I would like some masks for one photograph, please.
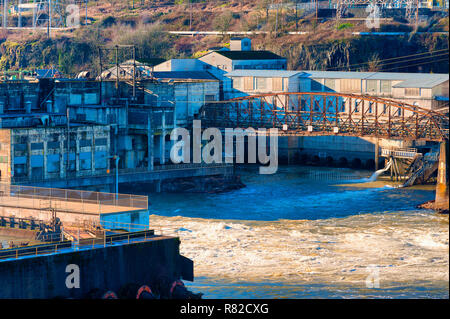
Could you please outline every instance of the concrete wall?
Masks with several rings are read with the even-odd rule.
[[[10,144],[10,166],[12,173],[11,175],[16,179],[27,179],[36,180],[43,179],[62,178],[68,175],[74,175],[78,176],[93,175],[101,172],[105,173],[109,167],[109,161],[107,158],[110,152],[110,127],[106,126],[86,125],[87,126],[76,126],[71,128],[70,139],[70,151],[68,155],[67,148],[67,133],[66,129],[62,127],[26,128],[14,129],[10,130],[11,137]],[[67,155],[69,158],[69,166],[67,166]],[[6,143],[3,147],[8,147]]]
[[[173,281],[182,278],[188,280],[193,280],[193,262],[179,254],[179,246],[180,242],[178,238],[157,238],[153,241],[111,246],[104,248],[75,251],[10,261],[0,261],[0,298],[30,298],[37,299],[61,297],[66,298],[86,298],[88,292],[94,289],[99,289],[103,291],[111,290],[117,294],[120,288],[127,284],[149,285],[153,289],[157,289],[167,296],[170,285]],[[80,288],[68,289],[65,283],[67,276],[66,267],[72,264],[77,265],[80,270]]]
[[[178,126],[184,126],[189,125],[188,120],[198,113],[199,109],[205,104],[205,101],[217,101],[220,99],[219,94],[219,81],[211,81],[205,82],[179,82],[174,84],[175,88],[175,93],[174,91],[175,98],[176,122]]]
[[[27,111],[26,107],[28,104],[28,113],[41,109],[39,102],[39,83],[36,81],[28,82],[30,81],[19,81],[15,82],[8,82],[0,84],[0,115],[6,110],[13,111]]]

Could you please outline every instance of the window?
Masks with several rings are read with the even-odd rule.
[[[211,101],[215,101],[215,95],[205,95],[205,101],[207,102]]]
[[[81,139],[79,143],[80,147],[87,147],[91,146],[91,142],[93,141],[85,139]]]
[[[233,88],[237,89],[241,89],[242,87],[242,78],[238,77],[234,77],[236,78],[233,78]]]
[[[272,90],[275,91],[283,91],[283,78],[272,78]]]
[[[27,175],[26,166],[25,164],[14,164],[14,176],[18,177],[22,176],[26,176]]]
[[[43,149],[43,143],[31,143],[31,150],[38,150]]]
[[[351,93],[360,93],[361,91],[361,80],[359,79],[341,79],[341,90],[342,92]]]
[[[391,82],[390,80],[381,80],[381,93],[391,93],[391,86],[392,88]]]
[[[366,92],[369,93],[376,93],[377,91],[377,80],[366,80]]]
[[[47,148],[50,149],[59,149],[60,147],[60,142],[58,141],[51,141],[47,143]]]
[[[266,82],[266,78],[265,78],[260,77],[256,78],[256,89],[259,90],[266,90],[267,88]]]
[[[48,173],[54,173],[59,172],[60,168],[60,161],[59,154],[49,154],[51,155],[47,155],[47,169]]]
[[[98,146],[103,146],[107,145],[107,139],[105,138],[97,138],[99,139],[95,139],[95,145]]]
[[[336,80],[334,79],[325,79],[324,85],[324,89],[327,91],[334,91],[336,90],[336,86],[335,84]]]
[[[420,96],[420,88],[405,88],[405,95],[408,96]]]
[[[253,82],[253,77],[244,77],[244,90],[247,91],[252,91],[254,89]]]

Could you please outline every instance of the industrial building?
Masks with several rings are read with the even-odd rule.
[[[402,73],[374,72],[315,71],[238,70],[225,74],[233,81],[226,88],[226,97],[231,98],[246,95],[250,95],[273,92],[331,92],[355,94],[363,94],[386,98],[391,98],[414,105],[429,109],[439,109],[448,104],[449,94],[449,74]]]
[[[82,72],[76,80],[44,75],[57,72],[39,72],[45,76],[22,79],[6,79],[0,83],[0,129],[1,133],[0,158],[0,175],[3,182],[59,187],[82,187],[97,190],[111,190],[118,156],[117,169],[122,173],[121,180],[132,183],[135,177],[144,180],[143,176],[123,175],[127,172],[143,172],[148,180],[159,180],[171,174],[161,175],[161,166],[169,163],[171,144],[170,133],[175,126],[188,126],[194,116],[206,101],[219,100],[219,80],[207,72],[194,72],[186,71],[146,73],[147,67],[139,62],[119,64],[119,73],[113,68],[104,71],[99,78],[93,79],[88,72]],[[199,172],[189,171],[193,174],[208,175],[208,168],[203,168]],[[220,167],[215,167],[210,172],[221,175]],[[132,75],[137,69],[140,76],[133,79]],[[154,169],[158,169],[158,174],[152,174]]]

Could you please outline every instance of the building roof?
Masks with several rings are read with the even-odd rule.
[[[393,86],[395,88],[432,88],[446,81],[449,81],[449,75],[441,74],[434,74],[436,75],[440,75],[442,76],[414,78],[406,80]]]
[[[268,51],[255,51],[249,50],[251,51],[213,51],[223,56],[232,60],[278,60],[282,59],[284,60],[286,59],[272,52]]]
[[[403,81],[399,83],[392,86],[394,87],[412,87],[431,88],[444,82],[449,80],[449,74],[412,73],[381,72],[357,72],[335,71],[315,71],[305,70],[300,77],[314,78],[347,79],[363,79],[384,80]]]
[[[158,79],[172,79],[176,80],[180,79],[185,80],[212,80],[217,81],[217,80],[214,76],[207,72],[203,71],[163,71],[159,72],[153,72],[153,76]]]
[[[232,77],[254,76],[257,77],[291,77],[293,76],[302,74],[302,71],[298,71],[276,70],[258,70],[249,69],[245,70],[236,70],[225,74],[225,76]]]

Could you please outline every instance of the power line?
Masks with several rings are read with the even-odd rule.
[[[447,48],[445,49],[443,49],[432,51],[420,53],[409,55],[391,58],[379,60],[380,62],[393,60],[406,58],[415,56],[432,54],[437,52],[444,51],[448,51],[449,49]],[[343,66],[337,67],[328,68],[325,70],[330,70],[342,68],[347,68],[353,66],[363,65],[368,64],[371,62],[369,61],[367,62],[365,62],[353,64],[347,66]]]
[[[382,71],[386,71],[395,69],[411,67],[416,66],[428,64],[432,63],[436,63],[444,61],[448,61],[448,59],[446,58],[438,60],[434,61],[431,61],[420,63],[409,65],[404,66],[396,67],[390,69],[384,70]]]
[[[397,61],[388,63],[384,63],[376,65],[376,66],[381,67],[379,66],[384,66],[394,64],[398,64],[407,63],[413,61],[427,59],[434,58],[447,55],[450,53],[446,52],[448,53],[443,53],[431,56],[426,57],[422,57],[413,59],[410,59],[402,61]],[[353,69],[356,70],[356,69],[357,68]]]

